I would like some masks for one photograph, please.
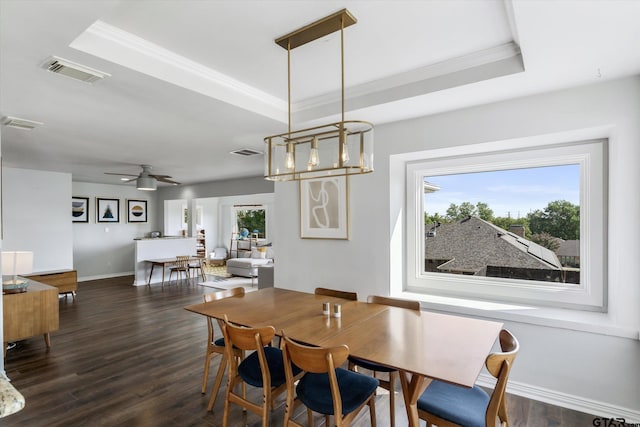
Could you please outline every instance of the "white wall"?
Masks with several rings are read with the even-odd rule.
[[[11,251],[22,250],[34,252],[34,272],[48,271],[73,268],[73,245],[71,221],[71,174],[21,169],[4,168],[2,172],[3,176],[2,212],[3,216],[3,250]]]
[[[188,226],[184,224],[183,209],[188,206],[186,200],[179,199],[177,200],[164,200],[164,223],[163,236],[181,236],[184,229]]]
[[[141,191],[131,186],[72,182],[73,195],[69,193],[68,202],[72,196],[90,197],[89,223],[73,223],[73,264],[78,273],[79,281],[133,274],[135,258],[134,251],[134,238],[143,237],[151,231],[161,229],[159,220],[156,216],[156,192]],[[109,198],[116,198],[120,200],[120,223],[96,223],[96,197]],[[147,209],[148,223],[127,223],[126,203],[127,199],[148,200]],[[71,225],[70,214],[67,222]]]
[[[203,217],[202,222],[202,226],[201,228],[205,230],[205,241],[207,254],[211,253],[215,248],[220,246],[220,241],[222,240],[219,229],[219,198],[203,198],[201,199],[196,199],[195,202],[197,208],[201,208]]]
[[[350,241],[303,240],[299,238],[298,184],[294,183],[276,183],[275,199],[278,257],[292,262],[279,262],[275,274],[275,286],[308,291],[319,285],[357,291],[361,299],[370,294],[389,295],[389,282],[398,278],[390,276],[391,240],[402,232],[404,218],[402,198],[390,183],[404,180],[404,174],[390,175],[390,156],[394,154],[473,144],[608,126],[611,131],[610,145],[609,244],[609,299],[610,315],[619,327],[637,330],[640,326],[640,282],[636,265],[640,255],[640,228],[635,217],[640,210],[640,167],[640,80],[636,77],[492,104],[411,120],[378,126],[375,130],[375,173],[350,179]],[[511,375],[512,391],[593,413],[612,416],[625,416],[640,422],[640,342],[632,339],[510,321],[504,324],[518,336],[522,348]],[[401,258],[393,258],[394,263],[403,263]]]

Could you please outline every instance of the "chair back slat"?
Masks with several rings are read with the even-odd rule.
[[[176,256],[176,259],[175,266],[179,268],[188,268],[188,264],[189,262],[190,256],[186,255],[182,256]]]
[[[370,295],[367,299],[367,303],[373,303],[403,308],[420,311],[420,302],[415,300],[407,300],[388,297],[374,295]]]
[[[347,359],[349,352],[348,346],[344,345],[327,348],[307,346],[293,341],[287,337],[284,337],[283,340],[288,346],[289,357],[294,364],[304,371],[314,373],[324,373],[328,372],[328,356],[332,359],[334,366],[339,366]]]
[[[356,301],[358,298],[356,292],[345,291],[326,288],[318,287],[315,290],[315,294],[318,295],[328,296],[340,298],[350,300]]]
[[[275,328],[272,326],[268,326],[256,328],[248,328],[237,326],[227,322],[225,322],[224,327],[226,331],[224,337],[230,339],[234,346],[242,350],[258,350],[258,342],[265,346],[271,343],[275,335]],[[260,337],[260,341],[256,341],[256,336]]]
[[[493,353],[487,356],[485,363],[487,369],[494,377],[498,378],[502,370],[503,361],[508,361],[510,365],[512,365],[516,357],[519,350],[519,344],[516,338],[508,330],[504,329],[500,333],[499,339],[502,352]]]

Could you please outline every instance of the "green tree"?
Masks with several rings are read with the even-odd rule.
[[[531,232],[535,234],[547,233],[554,237],[560,238],[566,240],[578,240],[580,237],[580,209],[578,205],[575,205],[565,200],[551,201],[544,210],[536,210],[528,215]]]
[[[444,223],[446,222],[446,219],[438,213],[433,214],[435,215],[429,215],[426,211],[424,215],[425,224]]]
[[[476,204],[476,208],[477,216],[486,221],[491,222],[494,218],[494,214],[493,210],[489,208],[488,204],[483,202],[479,202]]]
[[[266,238],[265,215],[265,209],[256,209],[252,210],[237,210],[236,215],[238,230],[245,228],[251,233],[258,232],[261,238]]]

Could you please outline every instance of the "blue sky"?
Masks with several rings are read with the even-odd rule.
[[[509,212],[512,218],[524,217],[531,211],[538,209],[543,210],[551,200],[567,200],[574,204],[579,205],[580,188],[580,168],[578,164],[523,169],[425,177],[425,181],[439,186],[440,190],[433,193],[425,194],[425,211],[431,215],[437,212],[444,216],[448,207],[452,203],[459,205],[463,202],[468,201],[475,205],[478,202],[486,202],[493,211],[495,216],[507,216]]]

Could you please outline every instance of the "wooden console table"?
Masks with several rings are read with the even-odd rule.
[[[25,277],[35,281],[43,283],[58,288],[58,292],[61,294],[66,294],[71,293],[74,301],[76,297],[76,292],[78,287],[77,280],[77,270],[59,270],[61,271],[40,272],[35,274],[27,275]]]
[[[59,330],[59,311],[58,288],[28,279],[27,292],[3,295],[3,322],[4,344],[3,351],[6,355],[6,343],[21,340],[43,334],[46,346],[50,349],[50,332]]]

